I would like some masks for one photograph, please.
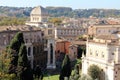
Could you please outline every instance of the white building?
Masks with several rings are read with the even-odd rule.
[[[102,72],[103,72],[102,76],[100,80],[120,80],[120,39],[119,35],[120,37],[119,33],[118,35],[113,34],[111,35],[101,35],[100,37],[100,35],[95,38],[91,41],[88,40],[86,44],[86,56],[83,56],[82,59],[82,72],[83,74],[87,74],[87,69],[88,69],[90,65],[94,64],[99,66],[100,67]]]
[[[31,11],[30,16],[30,21],[25,23],[27,24],[26,25],[34,26],[39,27],[41,27],[41,24],[45,22],[47,22],[48,14],[46,9],[41,6],[37,6],[39,7],[36,7]]]

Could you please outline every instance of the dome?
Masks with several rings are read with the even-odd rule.
[[[47,11],[45,10],[46,9],[41,6],[37,6],[39,7],[35,7],[31,12],[31,15],[40,15],[47,14]]]

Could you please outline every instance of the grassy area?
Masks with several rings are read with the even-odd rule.
[[[59,80],[59,73],[57,73],[54,75],[48,71],[45,75],[44,74],[43,80]],[[79,59],[75,60],[77,61],[72,62],[73,66],[77,64],[80,64],[81,62],[81,60]],[[57,70],[52,70],[53,73],[57,72],[55,71]],[[73,69],[71,74],[73,75],[74,71]],[[51,74],[53,75],[50,75]]]
[[[48,75],[50,76],[46,76],[42,79],[45,80],[59,80],[59,75],[50,75],[52,76]]]

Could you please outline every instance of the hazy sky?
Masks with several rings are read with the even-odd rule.
[[[120,0],[0,0],[0,6],[9,6],[24,7],[34,7],[40,5],[44,7],[49,6],[59,6],[70,7],[74,9],[85,8],[83,9],[88,8],[86,9],[91,8],[107,8],[116,9],[120,9]]]

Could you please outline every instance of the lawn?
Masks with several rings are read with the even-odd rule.
[[[50,76],[46,76],[42,79],[45,80],[59,80],[59,75],[50,75],[52,76],[48,75]]]

